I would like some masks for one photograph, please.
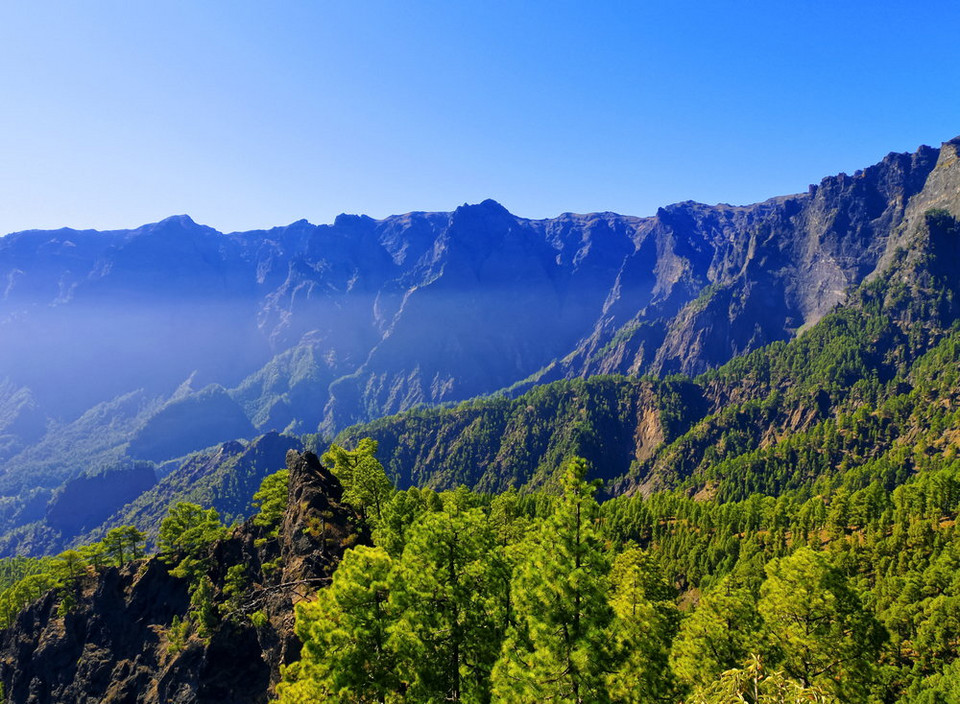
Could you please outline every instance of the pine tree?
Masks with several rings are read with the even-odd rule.
[[[278,686],[279,704],[322,701],[365,703],[398,701],[400,688],[395,655],[389,641],[389,634],[395,619],[390,603],[389,577],[394,563],[383,549],[360,546],[347,552],[335,573],[331,586],[320,591],[316,600],[299,604],[296,610],[296,633],[304,644],[300,661],[286,669],[283,682]]]
[[[611,570],[611,603],[615,616],[610,628],[610,640],[622,662],[616,670],[607,675],[607,688],[613,700],[617,702],[642,704],[656,702],[676,702],[676,685],[668,660],[671,642],[676,632],[679,615],[673,603],[675,592],[662,578],[650,557],[645,551],[631,546],[616,557]]]
[[[421,702],[489,702],[489,675],[498,654],[505,626],[505,592],[508,582],[497,573],[502,564],[491,559],[495,544],[495,534],[483,511],[459,500],[473,495],[453,492],[444,511],[426,513],[410,529],[406,546],[393,574],[391,598],[399,617],[391,640],[400,655],[409,700]]]
[[[254,519],[254,524],[266,528],[269,537],[277,537],[281,520],[287,505],[288,497],[289,469],[282,469],[264,478],[258,490],[253,497],[253,504],[258,508],[258,512]]]
[[[211,579],[206,575],[202,575],[191,588],[190,611],[197,628],[197,634],[202,638],[208,638],[211,634],[213,628],[218,624],[218,614],[213,602],[213,595],[214,589]]]
[[[588,468],[585,459],[575,458],[568,464],[563,481],[563,495],[554,514],[533,531],[521,551],[524,556],[512,584],[515,621],[509,632],[493,674],[494,699],[508,702],[588,702],[600,704],[610,701],[606,688],[605,675],[616,668],[617,661],[608,641],[608,630],[614,614],[608,602],[610,564],[595,524],[599,508],[593,496],[596,486],[583,480]]]
[[[179,502],[169,509],[168,514],[161,523],[159,533],[159,545],[162,559],[175,567],[172,574],[189,579],[194,586],[206,568],[207,554],[210,544],[225,535],[225,529],[220,521],[218,512],[214,509],[205,510],[195,504],[187,502]]]
[[[322,457],[322,461],[340,481],[344,489],[343,500],[358,509],[364,517],[372,519],[374,523],[381,521],[384,506],[389,500],[394,491],[394,486],[387,476],[382,466],[375,456],[378,448],[377,442],[369,437],[360,440],[355,450],[349,451],[335,444],[331,444],[330,448]]]
[[[807,548],[802,548],[789,557],[773,560],[767,566],[767,578],[762,587],[758,609],[764,621],[771,646],[780,654],[779,662],[788,676],[807,686],[817,685],[847,701],[863,701],[886,633],[873,616],[864,609],[860,599],[841,571],[832,566],[824,555]]]
[[[406,542],[406,532],[424,513],[442,510],[443,506],[439,495],[431,489],[421,489],[416,486],[409,489],[395,492],[385,505],[381,517],[373,532],[375,543],[387,550],[392,557],[400,557]]]
[[[695,611],[681,624],[679,634],[673,645],[672,660],[677,676],[686,683],[695,686],[705,686],[714,681],[726,670],[737,668],[751,653],[758,650],[761,622],[753,594],[733,577],[725,577],[711,590],[703,595]]]
[[[88,564],[79,551],[70,549],[57,556],[53,571],[61,580],[76,581],[84,574]]]

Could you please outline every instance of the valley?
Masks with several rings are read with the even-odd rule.
[[[181,216],[128,232],[19,232],[0,239],[0,265],[8,286],[0,305],[2,471],[0,479],[0,683],[9,702],[194,702],[431,701],[762,702],[950,703],[957,695],[960,501],[960,140],[823,180],[807,192],[740,207],[679,203],[645,219],[604,213],[525,221],[490,200],[447,213],[412,213],[382,220],[343,215],[330,227],[302,222],[269,231],[221,234]]]

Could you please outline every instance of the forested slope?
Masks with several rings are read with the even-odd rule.
[[[0,559],[0,682],[11,702],[178,702],[426,701],[787,702],[946,704],[960,699],[960,271],[960,221],[952,173],[960,167],[954,143],[936,156],[889,157],[883,168],[811,190],[810,201],[865,189],[890,194],[912,183],[909,204],[873,200],[869,210],[820,210],[814,224],[837,236],[824,270],[858,271],[858,284],[837,297],[806,299],[817,313],[797,336],[736,329],[750,352],[695,376],[577,376],[570,355],[490,397],[410,411],[344,430],[322,458],[295,451],[320,439],[269,433],[251,442],[226,442],[174,462],[130,461],[121,436],[135,428],[120,406],[138,415],[140,447],[156,453],[169,429],[196,417],[209,402],[236,428],[238,407],[262,420],[283,414],[256,408],[256,387],[283,406],[286,371],[305,383],[294,395],[309,400],[316,356],[296,352],[269,366],[241,393],[214,386],[197,395],[188,384],[163,404],[141,392],[77,420],[68,437],[82,437],[102,414],[117,430],[80,447],[104,464],[81,478],[61,467],[52,487],[30,490],[31,502],[0,501],[0,519],[18,527],[5,542],[60,551],[69,531],[86,532],[81,544],[54,557]],[[653,359],[667,359],[665,350],[698,349],[721,328],[693,325],[704,311],[752,309],[764,289],[748,276],[735,285],[707,286],[680,306]],[[597,349],[620,361],[597,368],[625,372],[626,348],[657,327],[634,320]],[[112,500],[72,514],[63,507],[100,491],[118,472],[141,494],[128,501],[121,481]],[[459,212],[460,221],[507,222],[501,211],[487,203],[484,211]],[[749,212],[779,219],[789,202],[777,200]],[[9,416],[34,407],[25,392],[3,407]],[[687,204],[685,211],[719,227],[719,215]],[[36,460],[55,466],[53,446],[40,443]],[[696,288],[682,266],[672,291]],[[670,211],[657,219],[680,232],[683,219]],[[25,474],[12,472],[1,483],[22,488]],[[362,220],[340,223],[359,230],[379,227]],[[289,469],[268,476],[285,452]],[[745,264],[730,252],[724,271]]]
[[[43,560],[0,560],[0,680],[10,702],[74,702],[92,695],[102,702],[252,703],[338,700],[396,702],[574,701],[619,702],[935,704],[955,701],[960,675],[960,531],[960,459],[923,469],[892,491],[877,480],[853,492],[841,487],[803,498],[794,493],[722,502],[669,491],[596,503],[585,460],[570,458],[555,493],[482,495],[468,491],[393,490],[375,457],[376,444],[365,439],[354,452],[334,446],[323,456],[288,454],[288,469],[266,479],[256,496],[259,514],[228,533],[212,512],[191,504],[176,504],[162,523],[159,556],[142,558],[143,535],[131,527],[111,531],[103,542]]]
[[[725,499],[744,498],[754,492],[777,494],[789,489],[810,489],[839,471],[858,467],[863,474],[897,483],[921,466],[951,452],[956,436],[958,313],[960,309],[960,230],[955,219],[941,211],[929,211],[884,274],[857,288],[850,300],[794,340],[770,345],[693,379],[675,376],[662,379],[603,377],[544,385],[516,398],[481,399],[451,408],[410,412],[344,431],[339,440],[348,444],[367,434],[379,441],[388,471],[404,486],[414,483],[442,488],[463,484],[487,490],[548,484],[566,455],[573,453],[589,458],[598,477],[612,481],[612,493],[679,488]]]
[[[892,154],[853,175],[828,176],[804,192],[743,206],[683,202],[661,208],[651,217],[567,213],[544,221],[517,217],[492,200],[442,213],[413,212],[381,219],[342,214],[331,226],[299,222],[265,231],[220,233],[182,215],[130,230],[103,232],[69,230],[16,232],[0,239],[0,278],[7,282],[0,298],[0,504],[41,508],[64,483],[100,467],[145,460],[161,464],[211,445],[270,432],[334,434],[349,425],[419,406],[455,403],[506,388],[526,391],[538,383],[603,374],[697,374],[815,324],[864,280],[884,271],[925,210],[938,206],[959,215],[957,140],[910,154]],[[38,510],[4,515],[4,531],[36,521]]]

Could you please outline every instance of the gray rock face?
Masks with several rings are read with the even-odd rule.
[[[788,338],[845,299],[847,289],[884,267],[908,225],[930,206],[960,210],[957,141],[940,150],[922,146],[915,154],[892,154],[862,172],[826,178],[807,192],[741,207],[680,202],[644,219],[601,212],[534,221],[516,217],[491,200],[448,213],[410,213],[381,220],[343,214],[329,227],[300,222],[266,231],[222,234],[181,216],[126,232],[32,231],[0,237],[0,369],[8,381],[0,383],[0,410],[5,409],[0,447],[6,471],[22,471],[44,417],[68,424],[90,408],[138,389],[170,418],[152,419],[149,403],[138,409],[139,439],[157,437],[156,430],[189,422],[190,396],[219,383],[236,405],[219,397],[220,425],[196,436],[221,441],[224,427],[253,431],[332,432],[350,424],[424,404],[452,402],[503,389],[520,390],[538,382],[600,373],[695,373],[774,340]],[[190,438],[168,443],[178,453],[200,448]],[[153,444],[142,456],[170,455]]]

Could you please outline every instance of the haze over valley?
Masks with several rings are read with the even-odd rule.
[[[960,67],[950,35],[960,8],[949,1],[811,4],[458,2],[272,3],[212,0],[202,3],[0,3],[0,499],[0,704],[541,704],[953,704],[960,701],[960,135]]]

